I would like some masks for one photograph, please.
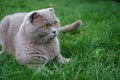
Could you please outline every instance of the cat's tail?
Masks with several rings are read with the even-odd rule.
[[[73,30],[77,28],[82,25],[82,21],[80,20],[78,20],[70,24],[63,26],[59,28],[59,31],[68,31]]]

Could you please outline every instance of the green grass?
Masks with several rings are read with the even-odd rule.
[[[0,19],[1,19],[6,15],[12,14],[18,12],[28,12],[34,10],[50,7],[49,6],[51,3],[55,9],[55,13],[59,18],[61,22],[61,26],[72,22],[78,19],[80,19],[83,21],[83,25],[77,30],[69,32],[64,32],[60,33],[59,37],[61,50],[62,54],[66,57],[70,57],[71,59],[70,63],[63,65],[60,64],[56,62],[50,62],[48,65],[44,66],[44,64],[38,72],[34,69],[30,69],[23,65],[19,65],[16,61],[14,57],[10,55],[5,53],[0,56],[0,80],[119,80],[120,78],[120,3],[118,3],[111,1],[89,0],[4,0],[0,2]]]

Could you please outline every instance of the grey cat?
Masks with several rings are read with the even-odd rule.
[[[58,18],[56,17],[54,13],[54,9],[52,8],[46,8],[48,9],[43,9],[34,11],[27,13],[18,13],[11,15],[6,16],[1,22],[0,25],[0,42],[2,46],[2,50],[1,53],[5,52],[3,51],[8,51],[13,55],[14,55],[18,63],[23,64],[31,65],[33,64],[38,65],[43,62],[47,62],[51,60],[55,59],[59,62],[63,64],[69,61],[70,60],[69,58],[65,58],[60,54],[60,50],[59,43],[57,36],[58,35],[58,31],[65,31],[69,30],[74,29],[80,26],[81,22],[82,21],[77,21],[71,24],[67,25],[63,27],[60,27],[60,23]]]

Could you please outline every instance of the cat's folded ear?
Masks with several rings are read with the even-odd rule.
[[[39,26],[39,24],[45,20],[45,18],[37,12],[33,12],[29,17],[29,20],[31,24],[35,26]]]
[[[40,16],[37,12],[35,12],[31,14],[29,18],[29,20],[31,23]]]

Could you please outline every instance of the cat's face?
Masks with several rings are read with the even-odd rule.
[[[58,18],[56,17],[52,8],[47,8],[49,9],[45,9],[37,11],[36,11],[30,15],[32,16],[29,17],[29,21],[31,25],[31,29],[33,29],[31,31],[34,38],[38,39],[39,38],[40,39],[44,42],[49,41],[55,38],[58,34],[58,29],[60,25],[59,22]]]

